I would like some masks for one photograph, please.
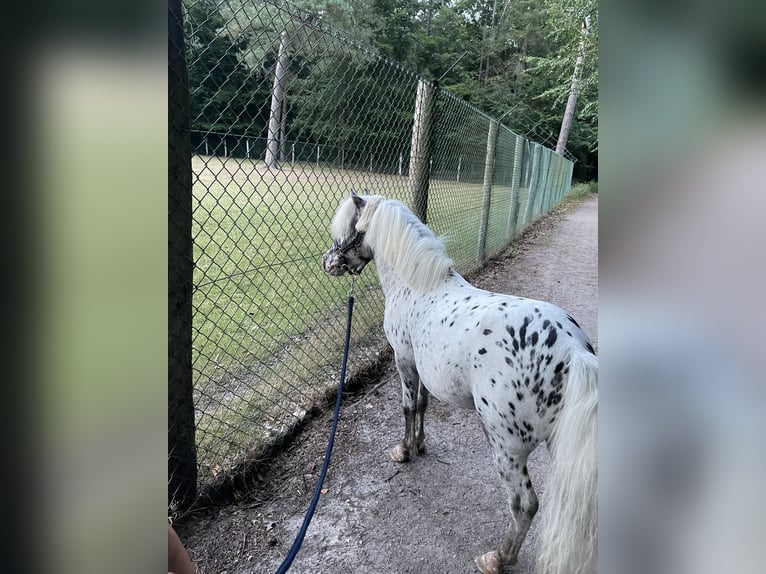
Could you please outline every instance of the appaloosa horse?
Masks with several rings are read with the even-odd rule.
[[[393,461],[402,462],[425,449],[424,416],[430,394],[447,403],[477,410],[508,495],[512,520],[499,547],[474,560],[483,574],[498,574],[506,564],[514,563],[539,504],[526,465],[529,453],[541,442],[546,440],[552,459],[547,488],[537,568],[541,574],[585,574],[595,571],[597,536],[597,393],[598,361],[587,337],[572,317],[556,306],[546,302],[488,292],[474,287],[455,271],[442,243],[403,203],[380,196],[352,196],[343,201],[332,221],[333,246],[323,257],[323,269],[331,275],[358,274],[374,258],[386,300],[384,326],[401,377],[405,431],[403,440],[389,452]]]

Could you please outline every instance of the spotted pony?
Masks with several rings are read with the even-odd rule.
[[[474,559],[483,574],[496,574],[517,561],[519,550],[538,509],[538,500],[527,470],[528,454],[544,440],[553,459],[547,482],[537,571],[543,574],[586,574],[595,571],[597,538],[597,383],[598,363],[593,347],[576,321],[563,310],[547,302],[488,292],[472,286],[456,272],[442,242],[403,203],[380,196],[353,195],[342,202],[332,221],[333,246],[323,257],[323,271],[335,276],[360,273],[370,260],[375,260],[385,298],[384,330],[395,353],[396,365],[401,379],[405,430],[403,440],[389,452],[393,461],[404,462],[425,449],[424,417],[430,394],[447,403],[477,411],[509,498],[511,520],[499,547]]]

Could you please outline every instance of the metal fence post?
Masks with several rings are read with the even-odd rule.
[[[421,79],[418,81],[412,134],[409,179],[409,187],[410,203],[413,210],[422,222],[426,222],[431,159],[433,143],[434,110],[435,104],[437,83]]]
[[[478,250],[477,257],[483,266],[486,262],[486,242],[488,229],[492,184],[494,173],[496,144],[498,132],[498,122],[490,119],[485,159],[485,166],[483,184],[482,211],[478,242]]]
[[[168,87],[169,91],[168,106],[168,281],[168,504],[178,508],[186,508],[196,498],[197,468],[194,409],[192,379],[192,282],[193,278],[191,145],[189,138],[189,91],[184,49],[181,0],[168,0]]]

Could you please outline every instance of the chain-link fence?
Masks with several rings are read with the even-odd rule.
[[[246,474],[333,392],[340,369],[348,281],[327,276],[321,270],[321,254],[330,246],[329,223],[337,205],[350,191],[377,193],[408,202],[436,233],[447,237],[447,249],[461,272],[470,272],[504,249],[528,224],[559,201],[571,184],[572,162],[528,140],[430,82],[346,38],[317,17],[278,1],[171,0],[169,47],[170,92],[169,299],[169,506],[182,509],[204,493],[219,492],[246,478]],[[383,298],[373,268],[357,278],[350,372],[361,372],[379,363],[386,347],[382,329]]]

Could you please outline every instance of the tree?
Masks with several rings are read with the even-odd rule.
[[[559,118],[551,128],[557,132],[562,123],[562,114],[566,115],[567,100],[571,102],[570,114],[576,119],[571,125],[571,130],[568,135],[568,147],[578,160],[576,175],[583,179],[595,177],[598,147],[598,14],[596,0],[546,0],[544,4],[548,29],[547,37],[552,46],[548,53],[527,58],[530,75],[544,79],[547,88],[534,97],[537,101],[545,104]],[[577,100],[572,99],[572,77],[577,77],[575,84]],[[579,103],[579,113],[575,116],[574,103]],[[583,33],[583,24],[588,19],[587,33]]]
[[[187,0],[185,21],[190,95],[190,115],[193,129],[242,134],[260,134],[265,127],[268,116],[263,112],[261,104],[268,94],[268,88],[264,83],[265,78],[262,69],[246,65],[245,58],[250,46],[247,37],[236,33],[229,29],[226,21],[213,0]]]
[[[582,25],[582,34],[571,82],[570,92],[567,101],[565,112],[563,117],[556,148],[556,152],[563,156],[566,149],[566,145],[573,120],[579,92],[579,83],[581,79],[585,56],[585,44],[589,28],[590,16],[586,16]]]

